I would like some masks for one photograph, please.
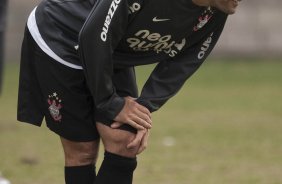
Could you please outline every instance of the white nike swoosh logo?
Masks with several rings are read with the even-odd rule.
[[[171,19],[160,19],[156,17],[154,17],[153,20],[153,22],[158,22],[167,21]]]

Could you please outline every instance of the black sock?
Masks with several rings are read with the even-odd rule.
[[[96,178],[95,184],[132,184],[133,175],[133,171],[134,171],[137,165],[137,163],[136,158],[130,158],[121,156],[107,152],[105,152],[105,156],[99,171]]]
[[[66,184],[94,184],[94,183],[96,176],[95,170],[95,166],[91,164],[92,165],[80,166],[65,167],[65,180]]]

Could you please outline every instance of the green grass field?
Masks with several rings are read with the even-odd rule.
[[[282,184],[282,178],[282,87],[282,63],[278,61],[260,61],[237,60],[233,61],[207,61],[201,68],[185,85],[179,94],[168,102],[162,109],[153,115],[154,126],[151,132],[149,146],[145,152],[139,156],[139,164],[135,174],[134,184]],[[49,131],[46,127],[38,128],[16,122],[17,84],[19,67],[15,64],[6,65],[4,92],[0,98],[0,171],[14,184],[63,184],[63,155],[58,137]],[[141,86],[153,67],[148,66],[137,69]]]

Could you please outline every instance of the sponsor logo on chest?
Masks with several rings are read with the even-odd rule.
[[[167,54],[171,57],[175,57],[184,47],[186,44],[186,39],[184,38],[179,42],[173,40],[172,35],[168,34],[166,35],[162,35],[159,33],[150,32],[149,30],[140,30],[135,33],[133,37],[127,38],[127,40],[126,40],[129,45],[129,47],[136,51],[156,51],[154,52],[159,53],[163,52]]]

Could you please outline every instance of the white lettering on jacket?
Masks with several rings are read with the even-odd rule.
[[[111,25],[111,21],[121,1],[122,0],[113,0],[108,11],[108,13],[105,19],[104,25],[102,29],[101,36],[101,40],[105,42],[106,42],[108,34],[110,23]]]
[[[134,3],[130,6],[129,7],[129,14],[132,14],[140,10],[141,9],[141,5],[140,4],[135,2],[136,3]]]
[[[178,44],[177,41],[172,40],[172,35],[162,35],[159,33],[152,33],[148,30],[141,30],[134,34],[135,37],[129,38],[127,38],[127,42],[129,45],[129,47],[136,51],[148,51],[152,50],[156,52],[157,53],[163,52],[167,54],[171,57],[175,57],[184,47],[186,44],[186,40],[184,37]]]
[[[214,33],[211,33],[211,34],[203,44],[199,53],[198,54],[198,58],[199,60],[205,58],[203,57],[207,54],[206,53],[208,50],[212,42],[213,38],[212,38]]]

